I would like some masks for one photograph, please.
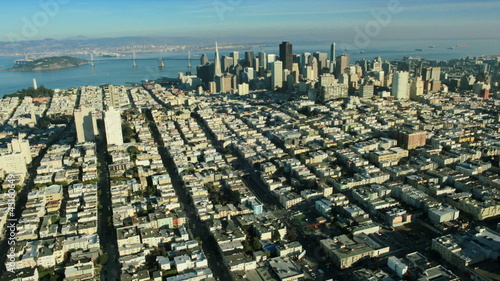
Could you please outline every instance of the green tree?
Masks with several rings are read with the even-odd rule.
[[[107,263],[109,258],[107,254],[105,253],[103,254],[98,258],[100,258],[99,260],[99,264],[103,266],[107,264],[105,263]]]
[[[272,236],[271,240],[274,242],[277,242],[281,240],[281,236],[280,232],[276,229],[272,232]]]
[[[252,247],[253,251],[257,251],[262,249],[262,245],[259,238],[257,237],[253,237],[251,243],[251,249]]]
[[[130,142],[131,140],[136,138],[136,134],[132,127],[131,127],[130,123],[126,123],[122,125],[122,131],[124,142]]]
[[[253,251],[253,249],[248,241],[244,240],[246,241],[242,241],[242,244],[244,248],[243,247],[243,251],[246,253],[249,253]]]
[[[135,160],[136,156],[142,152],[135,146],[131,146],[127,148],[127,152],[131,155],[133,160]]]

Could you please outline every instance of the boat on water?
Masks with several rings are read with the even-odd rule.
[[[415,51],[420,51],[420,52],[424,50],[420,48],[416,48],[418,49],[415,49]]]
[[[457,44],[456,46],[460,48],[465,47],[467,47],[467,45],[461,44]]]

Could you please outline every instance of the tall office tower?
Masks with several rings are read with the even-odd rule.
[[[256,70],[259,70],[260,61],[258,57],[255,57],[254,60],[254,64],[252,64],[256,67],[252,67]]]
[[[74,118],[76,129],[78,143],[91,142],[95,141],[95,135],[98,135],[97,123],[97,119],[95,114],[91,108],[83,107],[74,110]]]
[[[368,60],[364,59],[361,59],[359,63],[362,69],[362,73],[365,74],[369,72],[368,65]]]
[[[394,73],[393,77],[392,86],[392,95],[397,99],[408,99],[409,97],[408,85],[409,77],[409,73],[404,71],[399,71],[395,73]]]
[[[223,56],[221,62],[222,62],[221,67],[221,69],[223,73],[228,72],[231,66],[233,66],[233,58],[231,57]]]
[[[214,70],[214,74],[215,76],[220,75],[222,74],[221,65],[219,54],[217,42],[215,42],[216,47],[215,48]]]
[[[433,67],[431,71],[431,80],[440,81],[441,79],[441,68],[439,67]]]
[[[331,45],[330,52],[330,60],[331,62],[335,62],[336,58],[336,43],[332,43]]]
[[[336,64],[335,75],[337,78],[340,74],[344,73],[344,71],[349,65],[349,55],[345,54],[342,55],[337,57],[336,60]]]
[[[379,83],[378,86],[382,86],[384,85],[385,77],[385,73],[384,71],[380,71],[378,72],[374,72],[374,78],[378,81],[380,81],[380,85]]]
[[[292,44],[288,42],[284,41],[286,42],[282,42],[279,46],[280,51],[279,55],[280,59],[283,63],[283,69],[287,69],[291,71],[292,70],[293,58]]]
[[[213,94],[217,92],[217,86],[215,81],[212,81],[208,82],[208,84],[209,92]]]
[[[373,63],[372,71],[381,71],[383,70],[382,66],[382,62],[380,61],[375,60]]]
[[[235,51],[234,51],[232,52],[231,52],[230,56],[231,56],[233,60],[232,65],[235,66],[238,64],[239,60],[239,52]]]
[[[393,72],[392,69],[393,68],[391,63],[389,62],[386,62],[382,63],[382,70],[386,73],[391,73]]]
[[[241,79],[243,83],[250,83],[255,77],[254,73],[255,73],[254,69],[250,67],[245,67],[244,71],[241,74]]]
[[[250,51],[246,51],[248,52],[245,52],[245,65],[243,66],[252,67],[253,67],[254,57],[254,52]]]
[[[309,57],[312,55],[308,52],[303,52],[301,58],[302,56],[301,67],[303,67],[309,64]]]
[[[259,54],[259,63],[261,64],[258,66],[264,68],[265,71],[267,68],[267,54],[263,51],[262,50]]]
[[[7,144],[7,147],[10,153],[18,153],[20,152],[23,156],[25,160],[26,165],[27,164],[31,163],[32,159],[29,141],[28,139],[24,139],[26,135],[24,134],[20,134],[19,133],[18,138],[13,138],[10,143]]]
[[[277,59],[275,54],[268,54],[267,57],[268,68],[271,64],[271,63],[275,62]]]
[[[283,86],[283,63],[280,61],[276,61],[272,63],[272,85],[271,83],[272,89],[273,89],[277,87],[282,88]]]
[[[416,79],[411,82],[410,89],[410,97],[413,101],[414,100],[418,99],[418,97],[423,96],[424,92],[424,82],[421,77],[417,77]]]
[[[307,77],[308,79],[315,80],[317,79],[319,71],[318,62],[317,58],[313,56],[310,56],[309,59],[309,66],[311,66],[312,71],[312,75],[311,77]]]
[[[441,72],[441,68],[439,67],[430,67],[423,69],[423,80],[428,81],[432,80],[439,81],[441,80],[441,76],[440,78]]]
[[[293,63],[297,63],[300,64],[301,60],[301,55],[299,54],[293,54],[292,58],[293,62]]]
[[[296,84],[299,80],[300,71],[299,68],[299,63],[293,63],[292,68],[292,74],[294,78],[294,81]]]
[[[326,53],[316,52],[312,55],[317,59],[318,63],[318,68],[320,71],[321,72],[323,68],[327,67],[328,54]]]
[[[249,84],[245,83],[241,83],[243,84],[238,84],[238,95],[248,95],[249,91]]]
[[[201,66],[208,64],[209,62],[208,56],[206,54],[202,54],[201,58],[200,59],[200,65],[203,65]]]
[[[119,110],[113,108],[109,108],[108,110],[104,112],[104,121],[106,137],[107,144],[108,146],[113,145],[123,145],[123,139],[121,121],[121,116]]]
[[[217,92],[222,93],[226,93],[230,91],[231,91],[233,82],[232,80],[233,80],[234,75],[230,74],[224,74],[226,75],[215,76],[215,80],[217,87]]]
[[[36,78],[33,78],[33,86],[34,90],[37,90],[38,89],[37,85],[37,81]]]
[[[394,81],[393,74],[391,73],[385,75],[384,80],[383,86],[387,87],[391,87],[392,86]]]

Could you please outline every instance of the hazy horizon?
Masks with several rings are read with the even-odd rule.
[[[349,42],[354,45],[368,38],[370,41],[399,40],[452,40],[491,39],[498,38],[500,2],[491,0],[475,1],[405,1],[401,0],[375,1],[364,0],[352,1],[323,1],[279,0],[271,2],[264,1],[224,0],[207,1],[195,0],[187,2],[175,0],[167,1],[152,0],[140,1],[93,1],[46,0],[40,1],[29,0],[20,2],[11,2],[3,7],[1,41],[11,42],[29,40],[41,40],[46,38],[61,39],[72,38],[81,36],[91,38],[140,37],[182,37],[221,40],[312,40],[331,40]]]

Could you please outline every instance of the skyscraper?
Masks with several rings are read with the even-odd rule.
[[[332,43],[330,50],[330,61],[333,62],[336,60],[336,43]]]
[[[78,143],[91,142],[95,141],[95,135],[98,134],[96,117],[94,113],[93,114],[93,109],[85,107],[78,108],[80,109],[75,109],[74,114],[74,118],[76,129]]]
[[[316,57],[312,56],[310,56],[309,59],[309,63],[308,63],[312,70],[311,77],[306,77],[311,80],[316,80],[318,77],[319,70],[318,61]]]
[[[210,62],[209,61],[207,54],[206,56],[206,54],[202,54],[202,56],[200,58],[200,65],[205,65]]]
[[[20,152],[25,160],[26,165],[27,164],[31,163],[32,159],[30,147],[29,140],[23,138],[27,135],[23,134],[19,134],[18,138],[13,138],[11,142],[7,144],[8,150],[12,153],[18,153]]]
[[[392,95],[397,99],[408,99],[409,97],[408,85],[409,79],[409,73],[404,71],[399,71],[395,73],[394,73],[393,77],[392,90]]]
[[[423,69],[423,76],[425,81],[429,81],[432,80],[438,81],[440,80],[441,68],[439,67],[431,67]]]
[[[113,108],[109,108],[108,110],[104,112],[104,121],[106,137],[107,144],[108,146],[113,145],[123,145],[123,139],[121,121],[121,116],[119,110]]]
[[[292,70],[293,58],[292,44],[288,42],[282,42],[279,47],[280,51],[280,59],[283,63],[283,68],[291,71]]]
[[[416,100],[417,99],[424,94],[424,81],[422,81],[421,77],[417,77],[416,79],[411,82],[410,91],[410,97],[412,100]]]
[[[222,74],[221,65],[218,48],[217,42],[215,42],[215,53],[214,70],[214,75],[217,76]]]
[[[344,73],[344,71],[349,65],[349,55],[345,54],[342,55],[337,57],[336,60],[335,76],[338,78],[340,74]]]
[[[264,68],[266,71],[267,67],[267,54],[263,51],[262,50],[259,54],[259,57],[260,67]]]
[[[323,69],[324,68],[328,67],[327,62],[328,58],[328,54],[326,53],[316,52],[313,54],[316,58],[318,62],[318,67],[320,73]]]
[[[283,63],[280,61],[276,61],[272,63],[272,85],[271,85],[273,89],[277,87],[282,88],[283,86]]]
[[[231,52],[231,56],[233,59],[233,63],[232,61],[233,66],[236,66],[238,64],[239,58],[239,52],[235,51]]]
[[[245,52],[245,66],[249,67],[253,67],[254,57],[254,52],[250,51],[246,51],[248,52]]]

